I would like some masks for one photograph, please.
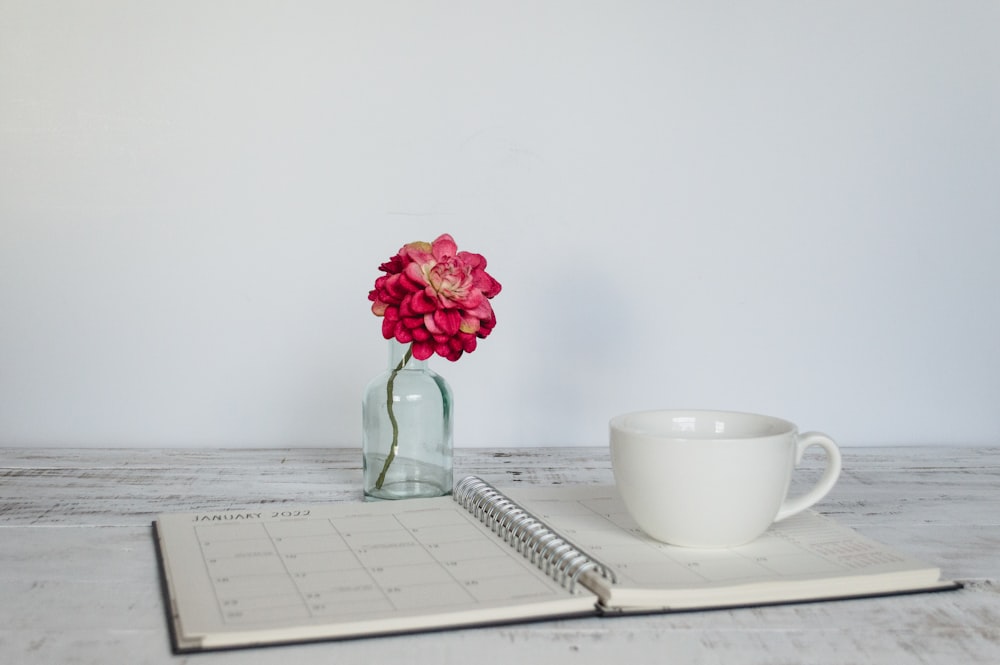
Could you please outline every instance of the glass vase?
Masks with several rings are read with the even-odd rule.
[[[451,495],[453,482],[452,393],[446,381],[427,367],[427,362],[411,358],[409,345],[389,340],[389,368],[369,383],[363,397],[363,426],[362,439],[364,492],[366,500],[399,499]]]

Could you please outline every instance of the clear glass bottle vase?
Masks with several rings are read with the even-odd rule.
[[[431,497],[451,494],[453,482],[452,397],[451,389],[443,378],[428,368],[427,362],[414,359],[409,353],[410,346],[389,340],[389,369],[370,382],[364,393],[362,438],[364,495],[367,500]]]

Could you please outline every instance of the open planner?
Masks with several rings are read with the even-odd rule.
[[[777,524],[751,544],[726,550],[674,548],[645,536],[629,517],[613,486],[572,486],[498,490],[474,476],[460,481],[451,497],[390,502],[333,504],[303,507],[159,515],[154,523],[174,650],[180,652],[367,636],[565,617],[661,612],[809,601],[947,589],[959,586],[940,579],[939,571],[809,510]]]

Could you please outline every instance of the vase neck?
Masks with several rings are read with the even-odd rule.
[[[397,368],[405,356],[410,347],[410,344],[402,344],[394,339],[388,340],[389,350],[389,370],[393,370]],[[411,356],[403,369],[412,370],[427,369],[427,360],[418,360]]]

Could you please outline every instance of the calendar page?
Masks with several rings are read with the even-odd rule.
[[[268,642],[414,630],[433,626],[485,623],[537,615],[594,613],[595,597],[588,592],[573,596],[450,499],[446,497],[395,502],[346,504],[295,508],[162,515],[157,520],[179,643],[201,648],[251,641]]]
[[[702,549],[671,546],[648,537],[633,521],[613,486],[562,487],[557,491],[541,488],[511,488],[505,494],[568,540],[616,572],[614,585],[593,577],[589,583],[607,607],[642,610],[779,602],[849,595],[871,595],[938,584],[939,570],[865,537],[853,530],[810,510],[773,525],[765,534],[749,544],[729,549]]]

